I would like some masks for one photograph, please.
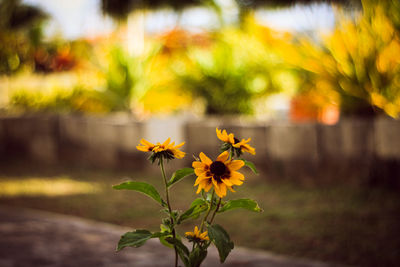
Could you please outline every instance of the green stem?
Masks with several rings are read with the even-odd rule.
[[[215,191],[213,190],[211,199],[210,204],[208,208],[208,210],[202,221],[200,228],[200,232],[203,232],[204,224],[207,219],[208,215],[209,215],[212,208],[213,201],[214,199]]]
[[[176,235],[174,221],[172,214],[172,209],[170,203],[169,194],[169,190],[167,184],[167,180],[164,168],[163,160],[161,157],[159,161],[162,174],[165,187],[165,191],[168,209],[170,217],[172,228],[172,233],[174,240],[176,237]],[[174,244],[175,256],[175,267],[178,267],[178,252],[176,247]]]
[[[160,164],[161,172],[162,174],[165,187],[165,191],[167,203],[168,208],[170,215],[172,211],[169,198],[169,192],[167,184],[167,179],[165,173],[163,162],[163,161],[162,157],[160,160]]]
[[[230,150],[230,155],[231,156],[228,158],[232,160],[234,156],[234,149],[232,146]]]
[[[214,211],[210,221],[209,220],[209,224],[212,224],[213,220],[214,220],[215,216],[219,209],[221,204],[222,198],[219,198],[219,200],[216,208],[215,211]]]

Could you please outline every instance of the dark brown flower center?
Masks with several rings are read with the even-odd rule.
[[[235,137],[234,138],[234,144],[241,142],[240,141],[240,140]]]
[[[210,166],[210,172],[212,173],[213,177],[218,183],[222,183],[221,177],[222,178],[226,177],[224,176],[229,176],[229,171],[225,165],[225,164],[219,161],[214,161]]]
[[[225,164],[219,161],[214,161],[210,166],[210,170],[214,175],[221,176],[225,173],[227,168],[226,168]]]

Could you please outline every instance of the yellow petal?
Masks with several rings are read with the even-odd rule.
[[[186,153],[176,149],[172,149],[172,152],[175,157],[176,158],[180,159],[184,157]]]
[[[243,174],[235,171],[232,171],[230,175],[230,179],[232,182],[235,181],[241,181],[245,180],[245,178]]]
[[[202,162],[208,165],[211,165],[212,163],[211,159],[206,156],[202,151],[200,154],[201,155],[199,155]]]
[[[212,187],[212,183],[208,182],[207,183],[204,187],[205,192],[208,192]]]
[[[255,148],[254,148],[247,144],[245,144],[241,146],[241,148],[242,150],[251,154],[255,155]]]
[[[242,174],[238,172],[234,171],[232,172],[231,172],[229,180],[234,184],[238,184],[236,183],[240,182],[240,185],[244,179],[244,178],[243,174]]]
[[[229,155],[228,151],[225,151],[219,155],[216,160],[217,161],[224,162],[228,159]]]
[[[199,187],[196,193],[198,194],[200,191],[201,193],[201,189],[204,189],[205,192],[207,192],[211,189],[212,185],[212,184],[208,179],[204,179],[199,182]]]
[[[169,138],[161,145],[166,146],[170,143],[170,138]]]
[[[218,196],[222,198],[223,196],[223,194],[221,190],[221,187],[225,185],[223,183],[219,184],[218,184],[216,180],[212,179],[212,181],[214,188],[215,192]]]
[[[220,191],[221,195],[219,195],[221,198],[225,196],[226,196],[227,190],[226,190],[227,188],[225,184],[223,183],[222,183],[218,186],[220,187]]]
[[[182,142],[181,144],[175,146],[176,149],[182,147],[185,143],[186,142]]]
[[[234,136],[231,132],[228,137],[229,138],[229,142],[232,144],[234,144],[235,143]]]
[[[225,142],[226,141],[223,134],[221,133],[221,129],[220,131],[217,127],[216,130],[216,132],[217,136],[220,140]]]
[[[194,186],[195,184],[195,186],[201,182],[201,181],[210,179],[211,178],[204,176],[206,175],[203,175],[199,176],[196,180]]]
[[[244,166],[244,161],[240,160],[234,160],[232,161],[227,163],[226,166],[227,166],[229,170],[234,171],[239,169]]]
[[[188,236],[193,236],[193,232],[185,232],[185,235]]]
[[[224,184],[228,186],[232,186],[233,185],[230,180],[229,182],[229,180],[230,179],[221,179]]]
[[[213,178],[211,180],[214,187],[214,188],[219,190],[219,186],[217,181]]]
[[[194,161],[193,163],[192,161],[192,167],[195,168],[205,168],[207,165],[203,163],[198,161]]]
[[[203,188],[199,185],[197,190],[196,193],[197,194],[199,194]]]
[[[140,151],[147,152],[152,151],[148,148],[150,147],[144,146],[136,146],[136,148]]]
[[[205,173],[207,171],[203,168],[195,168],[194,171],[197,176],[199,176]]]
[[[146,146],[153,147],[154,147],[154,144],[153,144],[142,138],[140,141],[140,143]]]
[[[201,233],[199,237],[201,238],[199,239],[205,240],[209,240],[207,235],[208,233],[208,231],[204,231],[206,232]]]

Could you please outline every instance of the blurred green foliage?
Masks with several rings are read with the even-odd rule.
[[[25,4],[20,0],[0,0],[0,74],[10,74],[15,72],[24,67],[32,68],[34,60],[33,56],[35,48],[40,44],[42,36],[42,26],[47,16],[43,11],[36,7]]]
[[[60,89],[56,89],[47,94],[42,92],[33,92],[25,90],[21,90],[17,91],[11,96],[10,103],[17,111],[49,112],[56,113],[74,112],[81,113],[105,113],[111,111],[109,106],[101,92],[99,92],[78,87],[71,90]]]
[[[109,52],[109,58],[107,66],[102,70],[105,72],[106,84],[104,95],[106,101],[110,107],[111,111],[125,111],[130,109],[130,103],[136,82],[139,78],[140,67],[137,60],[130,56],[128,54],[125,50],[120,47],[112,47]]]
[[[71,110],[134,111],[153,113],[175,112],[185,108],[194,109],[194,100],[201,99],[206,114],[251,114],[258,111],[254,103],[280,91],[290,96],[297,90],[301,100],[310,109],[323,109],[328,106],[347,114],[369,116],[384,113],[397,118],[400,112],[400,11],[400,4],[395,1],[381,1],[363,0],[360,12],[354,11],[350,14],[340,8],[336,10],[336,25],[332,31],[319,38],[312,38],[302,35],[275,31],[259,24],[250,13],[239,27],[223,27],[216,31],[196,34],[177,29],[156,37],[146,40],[146,48],[141,55],[131,55],[118,32],[101,40],[67,42],[60,40],[44,44],[39,37],[31,38],[36,47],[34,51],[34,65],[37,72],[52,72],[62,70],[71,70],[90,77],[77,82],[75,88],[85,88],[84,96],[91,95],[103,108],[77,109],[73,104],[67,105]],[[14,35],[0,33],[0,45],[5,47],[0,51],[1,63],[1,73],[16,71],[25,60],[22,52],[10,51],[6,49],[19,49],[28,55],[32,53],[31,47],[15,43]],[[42,96],[35,98],[31,92],[17,93],[12,98],[11,105],[31,108],[26,98],[28,94],[39,102]],[[53,106],[47,101],[42,107]]]
[[[107,46],[102,52],[104,57],[102,60],[93,60],[94,64],[84,70],[82,81],[79,81],[72,90],[64,88],[59,84],[54,85],[54,87],[49,93],[44,90],[33,91],[16,89],[10,97],[10,105],[14,108],[21,111],[50,112],[69,112],[92,113],[102,113],[118,111],[130,111],[132,96],[142,71],[142,62],[130,55],[118,45]],[[72,54],[71,49],[74,53],[83,54],[86,52],[93,52],[85,46],[88,44],[84,42],[62,43],[57,43],[53,42],[43,49],[42,53],[46,53],[44,58],[52,61],[41,61],[38,70],[45,72],[51,71],[60,68],[65,68],[72,64],[77,64]],[[90,77],[100,80],[101,87],[98,87],[99,82],[87,80]],[[90,72],[95,72],[95,75],[89,75]],[[55,57],[49,56],[55,54],[59,55]],[[89,59],[90,56],[81,55]],[[85,77],[85,72],[88,77]]]
[[[200,98],[204,100],[205,104],[205,109],[207,114],[249,114],[253,113],[253,100],[258,97],[280,91],[282,89],[274,77],[278,72],[279,59],[275,58],[261,43],[246,32],[236,29],[226,29],[214,34],[213,43],[209,47],[195,48],[190,49],[188,55],[189,60],[186,64],[185,68],[181,69],[176,72],[182,88],[189,90],[195,98]]]

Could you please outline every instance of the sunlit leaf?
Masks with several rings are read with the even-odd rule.
[[[190,175],[194,174],[194,169],[192,168],[184,168],[177,170],[172,176],[170,180],[167,185],[169,187],[171,186],[182,179]]]
[[[259,206],[257,202],[253,200],[249,199],[235,199],[237,200],[232,200],[228,201],[220,208],[218,212],[221,213],[230,210],[240,208],[246,209],[255,212],[261,212],[262,210]]]
[[[147,183],[143,182],[128,181],[130,182],[125,182],[121,184],[113,186],[114,189],[119,190],[131,190],[139,192],[144,194],[150,197],[156,201],[160,204],[163,205],[165,204],[157,190],[151,185]]]
[[[253,163],[250,161],[244,160],[246,159],[240,159],[245,163],[245,167],[246,166],[252,170],[255,174],[259,174],[259,173],[256,168],[254,164],[255,163]]]
[[[180,216],[178,219],[178,223],[180,223],[185,220],[191,218],[197,218],[202,212],[206,211],[208,207],[207,203],[204,199],[198,198],[197,199],[193,201],[189,209],[187,210],[182,214]]]
[[[137,230],[133,232],[128,232],[121,236],[121,238],[118,243],[117,250],[118,251],[119,251],[126,247],[139,247],[143,245],[146,241],[152,238],[159,238],[167,234],[163,233],[159,233],[161,232],[153,233],[149,232],[151,231],[145,230]]]

